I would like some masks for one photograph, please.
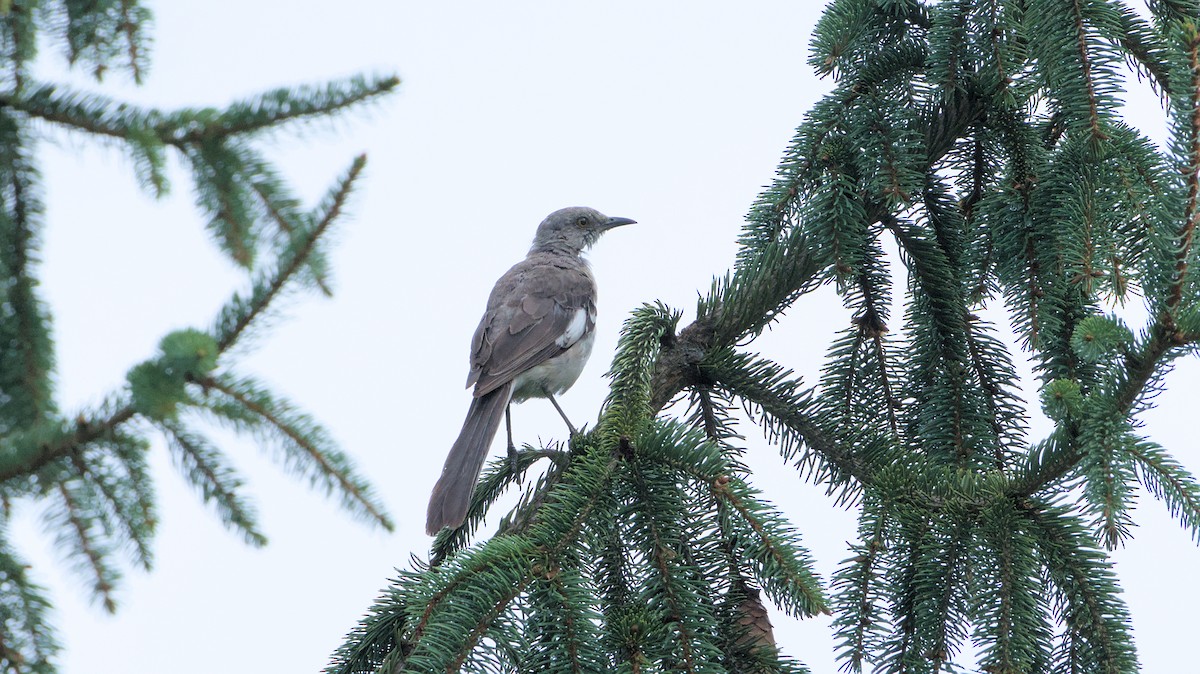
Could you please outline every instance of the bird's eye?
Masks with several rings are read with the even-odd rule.
[[[581,227],[586,227],[588,223],[588,218],[584,217],[580,217],[577,221],[577,226]]]

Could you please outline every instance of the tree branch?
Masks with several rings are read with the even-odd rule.
[[[1194,31],[1187,45],[1189,67],[1192,79],[1189,96],[1191,114],[1187,131],[1188,137],[1188,168],[1185,173],[1188,191],[1184,221],[1180,231],[1176,252],[1175,273],[1169,288],[1166,307],[1165,326],[1168,330],[1175,331],[1175,316],[1181,303],[1196,226],[1200,219],[1200,34]]]
[[[772,388],[761,384],[755,376],[742,366],[724,362],[709,362],[704,365],[705,376],[716,385],[758,407],[785,426],[812,451],[839,471],[862,483],[870,482],[871,467],[839,439],[832,438],[816,424],[814,420],[797,408],[794,400],[780,395]]]
[[[298,447],[318,466],[320,474],[336,483],[342,493],[353,497],[353,501],[386,529],[390,530],[394,527],[387,513],[380,511],[360,487],[353,482],[344,470],[332,464],[323,452],[296,429],[278,416],[272,409],[267,408],[215,377],[204,377],[196,380],[197,384],[206,389],[210,388],[220,392],[265,421],[285,436]]]
[[[1160,323],[1154,323],[1149,331],[1150,337],[1140,352],[1131,354],[1126,358],[1125,367],[1116,389],[1108,394],[1113,400],[1115,411],[1122,415],[1127,415],[1141,396],[1147,384],[1154,376],[1164,356],[1177,345],[1174,340]],[[1040,459],[1038,463],[1011,483],[1007,490],[1012,495],[1026,497],[1032,496],[1048,485],[1062,478],[1079,463],[1083,456],[1078,444],[1079,428],[1077,422],[1069,421],[1059,426],[1056,432],[1064,434],[1057,446]]]
[[[316,243],[338,216],[353,185],[365,165],[366,155],[359,155],[354,161],[349,171],[334,194],[328,209],[320,221],[309,231],[304,233],[302,245],[297,249],[289,252],[283,267],[277,271],[265,288],[260,293],[256,292],[252,303],[247,309],[236,316],[232,325],[222,330],[218,344],[219,352],[223,353],[233,346],[245,330],[260,315],[265,312],[273,300],[282,292],[290,278],[303,267],[315,247]]]
[[[125,405],[101,421],[92,421],[81,418],[77,420],[74,431],[57,438],[55,442],[38,444],[32,451],[21,456],[4,456],[0,453],[0,483],[36,473],[49,464],[79,450],[84,445],[110,436],[121,425],[133,418],[136,414],[132,406]]]

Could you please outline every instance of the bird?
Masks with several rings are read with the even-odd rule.
[[[448,454],[440,477],[432,490],[427,513],[426,532],[432,536],[445,527],[458,528],[465,519],[472,493],[503,415],[508,420],[509,450],[513,455],[510,404],[536,397],[548,398],[567,424],[571,436],[577,433],[554,397],[573,386],[590,356],[595,335],[597,289],[590,267],[582,255],[607,230],[637,222],[627,217],[609,217],[590,207],[567,207],[551,213],[539,224],[527,255],[496,281],[471,344],[467,388],[474,386],[472,400],[460,432]]]

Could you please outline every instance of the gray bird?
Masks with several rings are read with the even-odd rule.
[[[596,313],[596,285],[588,264],[581,256],[606,230],[636,222],[627,218],[610,218],[590,208],[572,207],[555,211],[540,223],[527,257],[499,278],[490,295],[485,312],[472,340],[467,387],[474,385],[473,399],[461,430],[448,455],[428,505],[426,532],[432,536],[444,527],[458,528],[464,521],[476,481],[503,416],[507,416],[509,404],[535,397],[548,397],[574,435],[574,429],[553,396],[571,388],[587,362],[593,345]],[[511,422],[508,429],[510,453],[512,451]]]

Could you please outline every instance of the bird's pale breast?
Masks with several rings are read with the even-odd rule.
[[[591,352],[595,336],[594,331],[589,331],[564,352],[514,377],[514,386],[513,401],[518,402],[534,397],[545,397],[545,389],[553,395],[557,395],[569,389],[579,377],[587,362]]]

